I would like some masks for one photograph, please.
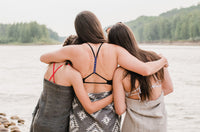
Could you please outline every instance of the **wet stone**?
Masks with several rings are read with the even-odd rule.
[[[4,127],[7,128],[11,126],[14,126],[17,125],[13,122],[6,122],[5,124],[4,122]]]
[[[11,130],[11,132],[22,132],[19,130]]]
[[[21,119],[17,116],[11,116],[10,119],[14,120],[18,120]]]
[[[9,132],[9,129],[5,128],[0,128],[0,132]]]
[[[10,119],[5,117],[7,115],[4,113],[0,113],[0,132],[21,132],[19,128],[20,128],[21,125],[24,125],[25,121],[25,120],[22,119],[17,116],[11,116]],[[16,121],[13,121],[14,120]]]
[[[19,118],[18,123],[23,124],[24,124],[25,120],[21,119],[20,120]]]
[[[2,124],[5,126],[3,127],[8,128],[9,126],[9,122],[6,122]]]
[[[1,125],[2,124],[9,122],[7,118],[0,118]]]
[[[9,129],[11,130],[19,130],[19,128],[15,126],[14,126]]]
[[[15,126],[17,124],[13,122],[12,123],[11,121],[10,126]]]
[[[11,132],[21,132],[18,127],[12,127],[10,128]]]
[[[4,113],[0,113],[0,116],[6,116],[6,114]]]

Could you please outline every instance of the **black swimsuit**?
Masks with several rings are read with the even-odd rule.
[[[83,79],[83,83],[87,83],[100,84],[105,84],[112,85],[112,80],[108,80],[106,79],[96,72],[96,70],[97,58],[101,47],[103,43],[102,42],[98,49],[96,56],[95,55],[94,51],[90,44],[87,45],[91,48],[91,49],[93,53],[95,61],[94,59],[94,65],[93,72],[84,78]],[[85,80],[93,74],[96,74],[97,75],[106,81],[107,82],[88,82]]]
[[[120,132],[120,120],[117,115],[114,108],[114,104],[113,102],[105,107],[96,112],[92,114],[88,114],[84,109],[77,97],[75,95],[75,97],[72,104],[72,109],[70,115],[70,125],[69,132]],[[83,81],[84,83],[101,84],[105,84],[112,85],[112,80],[108,80],[103,77],[97,73],[96,74],[96,69],[97,59],[102,43],[99,47],[96,56],[95,55],[93,48],[88,44],[92,51],[94,56],[94,67],[93,72],[84,78],[83,77]],[[97,101],[103,99],[112,94],[112,91],[108,91],[110,92],[92,93],[88,93],[89,97],[92,102]],[[85,80],[93,74],[95,74],[105,80],[107,82],[88,82]]]

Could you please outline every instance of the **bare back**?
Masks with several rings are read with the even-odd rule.
[[[94,69],[94,65],[96,65],[95,70],[96,68],[95,73],[97,73],[101,76],[98,76],[94,74],[88,78],[87,77],[87,81],[92,82],[102,82],[106,80],[112,80],[113,76],[118,64],[122,67],[131,71],[135,72],[144,76],[147,76],[152,74],[156,72],[164,66],[167,62],[168,61],[164,58],[163,58],[159,60],[151,62],[145,62],[147,63],[142,62],[128,52],[128,51],[121,47],[113,44],[104,43],[103,45],[102,45],[95,63],[94,55],[96,55],[99,48],[100,44],[90,44],[90,46],[87,45],[89,44],[76,45],[72,45],[64,47],[56,51],[44,54],[40,58],[41,61],[46,63],[49,64],[52,62],[63,62],[67,60],[68,60],[72,61],[73,65],[73,67],[81,73],[82,78],[84,78],[93,73]],[[98,93],[102,92],[111,91],[112,90],[112,86],[105,84],[84,84],[84,86],[89,93]],[[93,49],[94,53],[93,55],[93,53],[91,49]]]
[[[131,78],[130,74],[126,76],[122,81],[124,88],[124,89],[126,93],[130,93],[132,94],[128,97],[130,98],[138,100],[140,99],[139,94],[139,90],[137,90],[140,86],[138,81],[136,80],[135,86],[136,90],[135,91],[134,89],[132,93],[131,90],[131,82],[130,78]],[[153,78],[152,76],[151,80],[152,88],[152,92],[150,96],[150,100],[155,100],[161,95],[162,91],[162,84],[161,82],[157,80],[156,82]]]
[[[99,51],[96,64],[96,72],[108,80],[112,80],[114,72],[117,67],[117,55],[115,51],[114,49],[113,51],[113,44],[111,47],[111,44],[104,43]],[[77,57],[72,57],[71,62],[72,60],[73,66],[74,68],[78,70],[81,74],[83,78],[87,76],[93,72],[94,68],[94,63],[95,61],[93,53],[91,49],[88,45],[89,44],[82,44],[81,46],[77,46],[77,51],[74,56],[76,56]],[[84,83],[84,87],[85,87],[88,93],[98,93],[112,90],[112,86],[111,85],[103,84],[90,84]],[[105,80],[95,74],[94,74],[87,78],[88,83],[89,82],[105,82]],[[95,55],[97,54],[97,51],[100,45],[101,44],[91,44],[90,42],[90,44],[94,51]]]
[[[57,85],[66,86],[72,86],[71,82],[70,81],[70,77],[76,73],[79,73],[70,66],[66,65],[65,66],[65,62],[61,62],[63,63],[58,63],[50,64],[47,69],[47,70],[44,76],[45,79],[57,84]]]

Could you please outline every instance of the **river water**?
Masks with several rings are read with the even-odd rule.
[[[25,125],[21,126],[21,130],[24,132],[28,132],[30,124],[32,118],[31,115],[39,97],[42,89],[43,76],[46,68],[46,64],[41,63],[39,59],[40,55],[46,52],[52,51],[61,47],[57,45],[41,45],[39,46],[0,46],[0,111],[6,113],[8,116],[17,115],[26,120]],[[200,132],[200,46],[173,46],[147,45],[143,45],[140,47],[148,50],[152,50],[158,53],[161,53],[168,58],[170,75],[171,75],[174,86],[174,92],[167,96],[165,98],[166,107],[168,112],[168,132]]]

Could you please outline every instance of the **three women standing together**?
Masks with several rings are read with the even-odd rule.
[[[32,122],[31,131],[36,132],[62,132],[66,131],[75,132],[120,132],[120,119],[116,113],[120,109],[126,109],[125,100],[125,95],[123,91],[126,91],[126,98],[136,101],[138,106],[137,107],[143,111],[140,107],[140,103],[146,102],[159,99],[162,95],[161,93],[159,98],[159,92],[153,88],[155,84],[161,85],[163,82],[169,84],[171,79],[165,79],[167,73],[164,67],[168,65],[166,58],[160,57],[154,53],[144,51],[138,48],[135,40],[133,34],[128,34],[128,29],[124,24],[119,23],[115,26],[122,25],[122,31],[112,27],[108,35],[108,42],[105,37],[100,22],[94,14],[88,11],[83,11],[76,16],[75,25],[77,36],[74,41],[71,42],[75,45],[66,46],[56,51],[45,54],[40,57],[41,61],[50,65],[45,76],[43,92],[41,96]],[[71,88],[73,86],[76,96],[72,97],[73,93],[64,91]],[[138,130],[145,130],[144,125],[140,123],[136,125]],[[66,60],[70,61],[72,65],[64,65],[60,63],[66,61]],[[166,121],[161,124],[162,129],[155,129],[158,131],[162,132]],[[159,118],[166,118],[164,111],[163,113]],[[46,80],[53,77],[53,82]],[[165,90],[160,87],[160,93]],[[113,95],[114,97],[114,103],[111,103]],[[140,122],[144,119],[140,117],[140,120],[135,119]],[[66,127],[69,120],[69,129]],[[134,130],[128,129],[130,130],[123,130],[126,132]],[[127,121],[131,124],[132,119]],[[157,109],[163,111],[164,110],[164,106],[163,109]],[[113,90],[115,94],[111,94]],[[60,93],[63,96],[59,96]],[[123,36],[118,34],[123,34]],[[48,88],[47,83],[49,83]]]

